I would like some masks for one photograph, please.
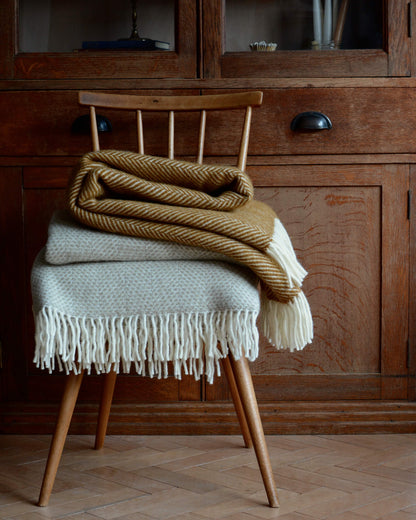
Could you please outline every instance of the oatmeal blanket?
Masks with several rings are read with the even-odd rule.
[[[313,327],[310,309],[301,287],[306,272],[297,260],[290,240],[281,222],[269,206],[253,199],[253,186],[248,176],[238,168],[228,166],[204,165],[122,151],[107,150],[85,154],[81,160],[71,179],[68,190],[69,210],[79,222],[103,231],[137,237],[167,241],[189,246],[196,246],[227,257],[247,267],[259,277],[261,285],[261,321],[264,333],[277,348],[301,349],[313,340]]]

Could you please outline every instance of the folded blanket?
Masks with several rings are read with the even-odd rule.
[[[109,150],[85,154],[71,180],[68,191],[69,210],[77,220],[96,229],[137,237],[169,241],[184,245],[203,248],[231,259],[248,267],[260,278],[262,290],[262,305],[261,320],[264,334],[279,348],[301,349],[313,339],[313,326],[309,305],[300,287],[306,273],[297,260],[289,238],[282,224],[269,206],[253,199],[253,188],[249,177],[236,167],[204,165],[120,151]]]
[[[57,216],[50,222],[48,242],[45,249],[39,253],[32,270],[32,294],[36,328],[34,361],[38,367],[52,371],[56,368],[68,372],[93,369],[98,373],[113,371],[129,373],[132,368],[139,375],[154,377],[166,377],[169,371],[180,380],[183,374],[191,374],[198,380],[204,373],[209,383],[213,382],[215,373],[220,373],[220,360],[232,352],[237,359],[242,355],[252,361],[258,356],[258,333],[256,322],[260,308],[257,277],[247,268],[228,262],[203,258],[194,261],[196,252],[189,251],[192,260],[179,260],[177,244],[154,241],[156,247],[150,247],[150,254],[156,253],[159,245],[164,256],[172,248],[172,260],[131,260],[115,261],[115,252],[112,261],[81,261],[73,263],[61,263],[77,242],[80,260],[104,244],[109,245],[113,236],[113,245],[118,244],[121,257],[125,257],[130,244],[124,248],[123,243],[140,239],[84,229],[81,224]],[[45,252],[49,259],[57,263],[52,264],[45,260]]]

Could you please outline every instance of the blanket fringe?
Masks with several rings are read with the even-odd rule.
[[[275,260],[279,265],[287,277],[291,288],[301,286],[307,272],[298,261],[289,236],[283,225],[279,219],[275,217],[274,226],[274,230],[271,241],[266,251],[266,254]]]
[[[261,299],[261,306],[260,323],[263,333],[276,348],[283,349],[288,349],[291,351],[300,350],[313,341],[313,324],[311,312],[308,302],[303,292],[301,291],[290,302],[283,304],[273,300],[269,300],[266,295],[262,294]]]
[[[80,373],[81,369],[90,373],[93,367],[97,373],[107,373],[112,370],[129,373],[133,365],[139,375],[162,378],[168,377],[168,363],[172,362],[174,376],[180,380],[182,372],[193,375],[198,380],[204,373],[211,384],[216,373],[220,375],[220,360],[228,355],[229,350],[237,360],[243,355],[252,362],[258,355],[258,331],[256,326],[257,312],[249,311],[229,311],[191,314],[181,313],[158,316],[137,316],[104,318],[72,317],[50,307],[45,307],[35,314],[36,330],[36,346],[34,360],[37,366],[52,372],[56,363],[61,371]]]

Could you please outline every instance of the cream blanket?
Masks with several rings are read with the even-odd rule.
[[[205,373],[208,382],[212,382],[215,374],[220,372],[220,360],[231,351],[237,359],[242,355],[253,361],[258,355],[258,333],[256,322],[260,309],[257,278],[249,269],[219,259],[209,260],[210,252],[166,242],[143,239],[98,231],[84,227],[66,215],[56,213],[50,224],[47,245],[38,256],[32,270],[32,291],[36,330],[35,364],[52,372],[56,368],[77,372],[82,369],[100,373],[112,370],[128,372],[133,368],[138,375],[166,377],[172,365],[172,375],[179,379],[185,374],[192,374],[197,380]],[[95,253],[97,260],[91,261]]]
[[[306,273],[297,260],[289,238],[282,224],[269,206],[253,199],[253,187],[249,178],[242,170],[229,166],[203,165],[122,151],[108,150],[88,153],[82,159],[70,182],[68,193],[69,209],[78,221],[98,229],[138,237],[170,241],[186,245],[200,247],[228,257],[248,267],[260,278],[262,290],[262,318],[264,332],[278,348],[300,349],[312,341],[313,327],[309,305],[301,289],[301,285]]]

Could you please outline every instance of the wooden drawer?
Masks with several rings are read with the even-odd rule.
[[[416,111],[414,110],[416,95],[414,89],[400,88],[312,88],[265,91],[264,108],[256,117],[253,133],[252,153],[283,154],[340,154],[373,153],[402,153],[414,151],[416,140]],[[292,119],[298,114],[307,111],[318,111],[328,116],[332,123],[332,129],[298,134],[290,129]]]
[[[18,92],[1,92],[0,117],[2,124],[0,128],[0,154],[4,156],[54,156],[81,155],[91,149],[91,138],[87,135],[74,135],[71,131],[72,122],[79,116],[88,113],[87,107],[79,107],[77,100],[77,91],[22,91]],[[135,113],[99,109],[98,113],[106,116],[111,120],[113,132],[100,134],[101,148],[137,149]],[[197,138],[198,118],[196,113],[177,117],[177,133],[184,138],[178,140],[175,144],[178,155],[194,154],[197,147]],[[166,156],[168,140],[166,124],[162,125],[158,122],[146,125],[146,117],[144,117],[145,133],[145,152]],[[125,93],[144,95],[175,95],[198,94],[199,90],[177,90],[153,91],[130,91]],[[167,117],[165,114],[157,117]]]
[[[294,88],[265,90],[263,106],[254,110],[249,153],[255,155],[351,154],[372,153],[411,153],[415,151],[416,137],[416,90],[409,88]],[[88,113],[86,109],[77,105],[77,91],[22,91],[1,93],[0,114],[2,122],[0,129],[0,155],[54,156],[79,155],[91,149],[89,136],[71,134],[71,125],[78,116]],[[233,155],[237,153],[238,137],[235,133],[237,119],[244,117],[241,110],[230,117],[219,111],[208,118],[206,155]],[[113,132],[102,135],[101,148],[135,149],[136,130],[134,116],[129,113],[119,113],[109,110],[99,110],[100,114],[107,116],[113,124]],[[194,155],[197,145],[198,114],[182,114],[177,117],[176,141],[175,146],[178,155]],[[290,128],[292,119],[298,114],[306,111],[319,111],[328,116],[333,124],[332,130],[304,133],[295,133]],[[165,156],[167,148],[167,126],[154,123],[147,127],[145,122],[145,152]],[[164,94],[197,94],[198,90],[168,90]],[[136,91],[137,94],[162,94],[162,91]]]
[[[290,88],[282,89],[264,90],[263,106],[254,110],[249,150],[250,155],[354,154],[369,153],[403,153],[414,152],[416,145],[416,92],[412,88]],[[307,111],[317,111],[323,113],[329,117],[333,125],[332,129],[306,133],[295,133],[290,128],[292,119],[298,114]],[[226,155],[229,143],[229,133],[233,126],[233,121],[222,122],[218,120],[213,126],[215,135],[209,135],[208,142],[215,136],[213,145],[208,147],[207,152],[213,152],[214,146]]]

